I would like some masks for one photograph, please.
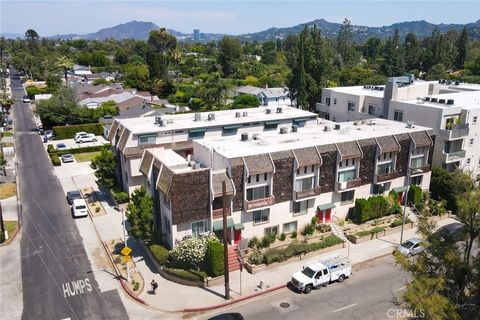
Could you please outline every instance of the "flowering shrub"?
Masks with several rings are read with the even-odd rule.
[[[184,268],[188,269],[193,268],[199,268],[204,261],[207,245],[210,241],[219,242],[219,239],[212,232],[211,234],[205,235],[198,238],[185,238],[179,243],[173,249],[170,254],[171,261],[173,266],[179,268]]]

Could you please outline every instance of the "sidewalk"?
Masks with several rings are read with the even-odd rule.
[[[273,268],[261,271],[253,275],[244,270],[241,274],[241,296],[240,292],[240,271],[230,272],[230,286],[232,299],[237,300],[246,296],[257,295],[270,289],[285,287],[294,272],[301,270],[303,265],[315,260],[328,258],[339,255],[349,256],[354,265],[391,253],[400,240],[400,232],[383,238],[364,242],[358,245],[347,243],[345,248],[305,259],[299,260]],[[147,286],[139,296],[148,306],[164,311],[192,311],[196,309],[208,309],[228,303],[223,297],[224,293],[224,283],[208,288],[200,288],[181,285],[167,280],[156,273],[152,265],[138,243],[134,239],[128,238],[127,243],[133,249],[132,257]],[[107,214],[93,219],[93,224],[103,241],[108,241],[114,239],[123,239],[123,230],[121,213],[117,211],[103,198],[102,204],[106,210]],[[92,186],[97,192],[98,190],[93,174],[74,176],[73,180],[76,187],[80,188]],[[153,278],[159,285],[156,295],[147,294],[148,284]],[[415,228],[404,231],[404,240],[418,236]],[[439,227],[454,221],[450,218],[438,221]],[[263,289],[258,288],[261,281],[263,282]]]

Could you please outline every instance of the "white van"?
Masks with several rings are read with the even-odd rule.
[[[72,214],[74,218],[80,217],[84,217],[88,216],[88,212],[87,205],[84,199],[74,199],[72,205]]]

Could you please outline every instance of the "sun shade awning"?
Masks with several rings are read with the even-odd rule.
[[[265,124],[268,125],[277,125],[281,122],[279,121],[266,121]]]
[[[408,186],[404,186],[400,187],[394,188],[392,190],[397,193],[404,192],[406,191],[407,187]]]
[[[195,129],[190,129],[189,132],[191,133],[204,132],[207,130],[204,128],[197,128]]]
[[[335,208],[336,207],[335,204],[331,203],[326,203],[328,204],[319,205],[317,208],[318,210],[323,211],[329,209]]]
[[[241,223],[237,223],[234,225],[234,229],[238,231],[238,230],[242,230],[245,229],[244,225]]]
[[[237,129],[241,127],[240,125],[231,125],[227,126],[225,126],[222,128],[226,130],[233,129]]]
[[[221,221],[214,221],[213,224],[213,231],[219,231],[223,230],[223,220],[219,220]],[[234,224],[233,218],[229,217],[228,219],[227,217],[227,228],[231,228],[234,227],[235,223]]]

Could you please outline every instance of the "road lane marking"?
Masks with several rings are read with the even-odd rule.
[[[403,287],[402,287],[398,289],[391,291],[394,292],[395,292],[403,290],[407,287],[405,286]]]
[[[92,291],[92,287],[88,278],[84,280],[82,279],[70,282],[64,283],[62,285],[63,292],[64,294],[64,298],[68,298],[66,297],[73,296],[86,293]]]
[[[333,312],[333,313],[341,311],[346,309],[357,305],[357,303],[347,306],[344,307],[336,310],[334,311]]]

